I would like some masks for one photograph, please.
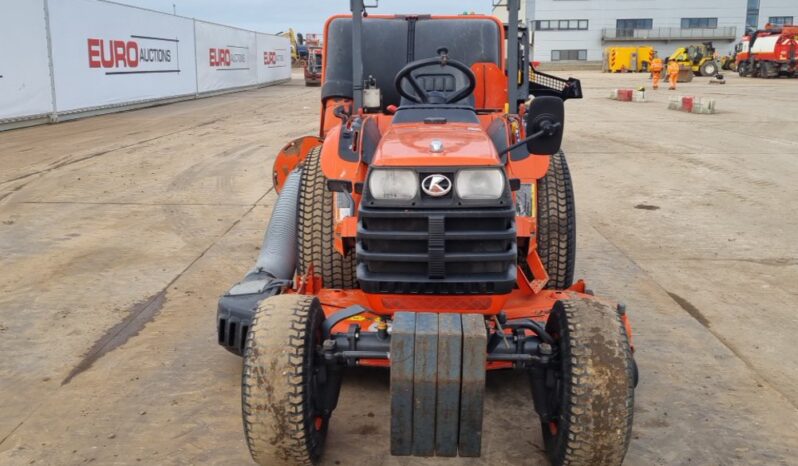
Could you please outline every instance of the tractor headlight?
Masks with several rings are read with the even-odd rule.
[[[379,200],[410,200],[415,198],[418,192],[418,176],[414,171],[402,169],[373,169],[369,177],[368,186],[372,197]]]
[[[456,178],[455,187],[458,196],[462,199],[498,199],[504,191],[505,185],[505,179],[502,169],[488,168],[490,169],[465,169],[459,171]]]

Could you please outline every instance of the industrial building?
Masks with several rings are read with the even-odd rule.
[[[629,45],[651,45],[664,57],[677,48],[711,40],[720,53],[727,53],[747,30],[761,28],[766,24],[794,24],[798,16],[798,0],[536,0],[525,0],[522,16],[534,31],[534,59],[543,62],[600,62],[606,47]],[[506,17],[504,1],[499,2],[494,9],[495,14]]]

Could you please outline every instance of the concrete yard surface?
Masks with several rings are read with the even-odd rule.
[[[243,434],[240,413],[241,360],[215,344],[216,299],[253,265],[275,197],[270,168],[277,151],[291,139],[318,131],[319,91],[294,78],[291,84],[0,134],[0,464],[251,464]],[[706,77],[679,86],[679,91],[647,91],[647,104],[609,101],[610,88],[650,86],[644,74],[613,75],[579,70],[586,99],[567,102],[565,149],[575,183],[578,223],[577,273],[595,292],[627,303],[642,380],[636,392],[634,433],[626,465],[798,465],[798,216],[798,80],[743,79],[727,75],[726,85],[709,85]],[[389,397],[387,372],[363,369],[349,372],[331,426],[323,465],[454,465],[545,464],[539,428],[526,378],[518,372],[491,373],[488,377],[482,458],[476,459],[395,458],[389,455]],[[699,115],[666,110],[669,96],[676,94],[715,98],[719,114]]]

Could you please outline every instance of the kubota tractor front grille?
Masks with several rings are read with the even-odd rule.
[[[421,294],[508,294],[515,284],[517,252],[516,246],[515,213],[513,208],[413,209],[362,207],[359,212],[357,239],[358,280],[363,291],[374,293]]]

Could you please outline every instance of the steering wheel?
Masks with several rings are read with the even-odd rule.
[[[476,77],[471,69],[463,63],[448,57],[448,49],[443,47],[436,50],[440,57],[424,59],[415,61],[408,64],[399,71],[395,78],[395,86],[397,91],[401,96],[410,101],[419,104],[426,104],[430,103],[430,94],[421,86],[412,72],[431,65],[439,65],[443,68],[448,67],[452,67],[463,73],[468,80],[468,85],[464,88],[458,90],[444,99],[444,104],[450,104],[461,100],[472,94],[476,86]],[[406,80],[416,94],[407,93],[402,84]]]

